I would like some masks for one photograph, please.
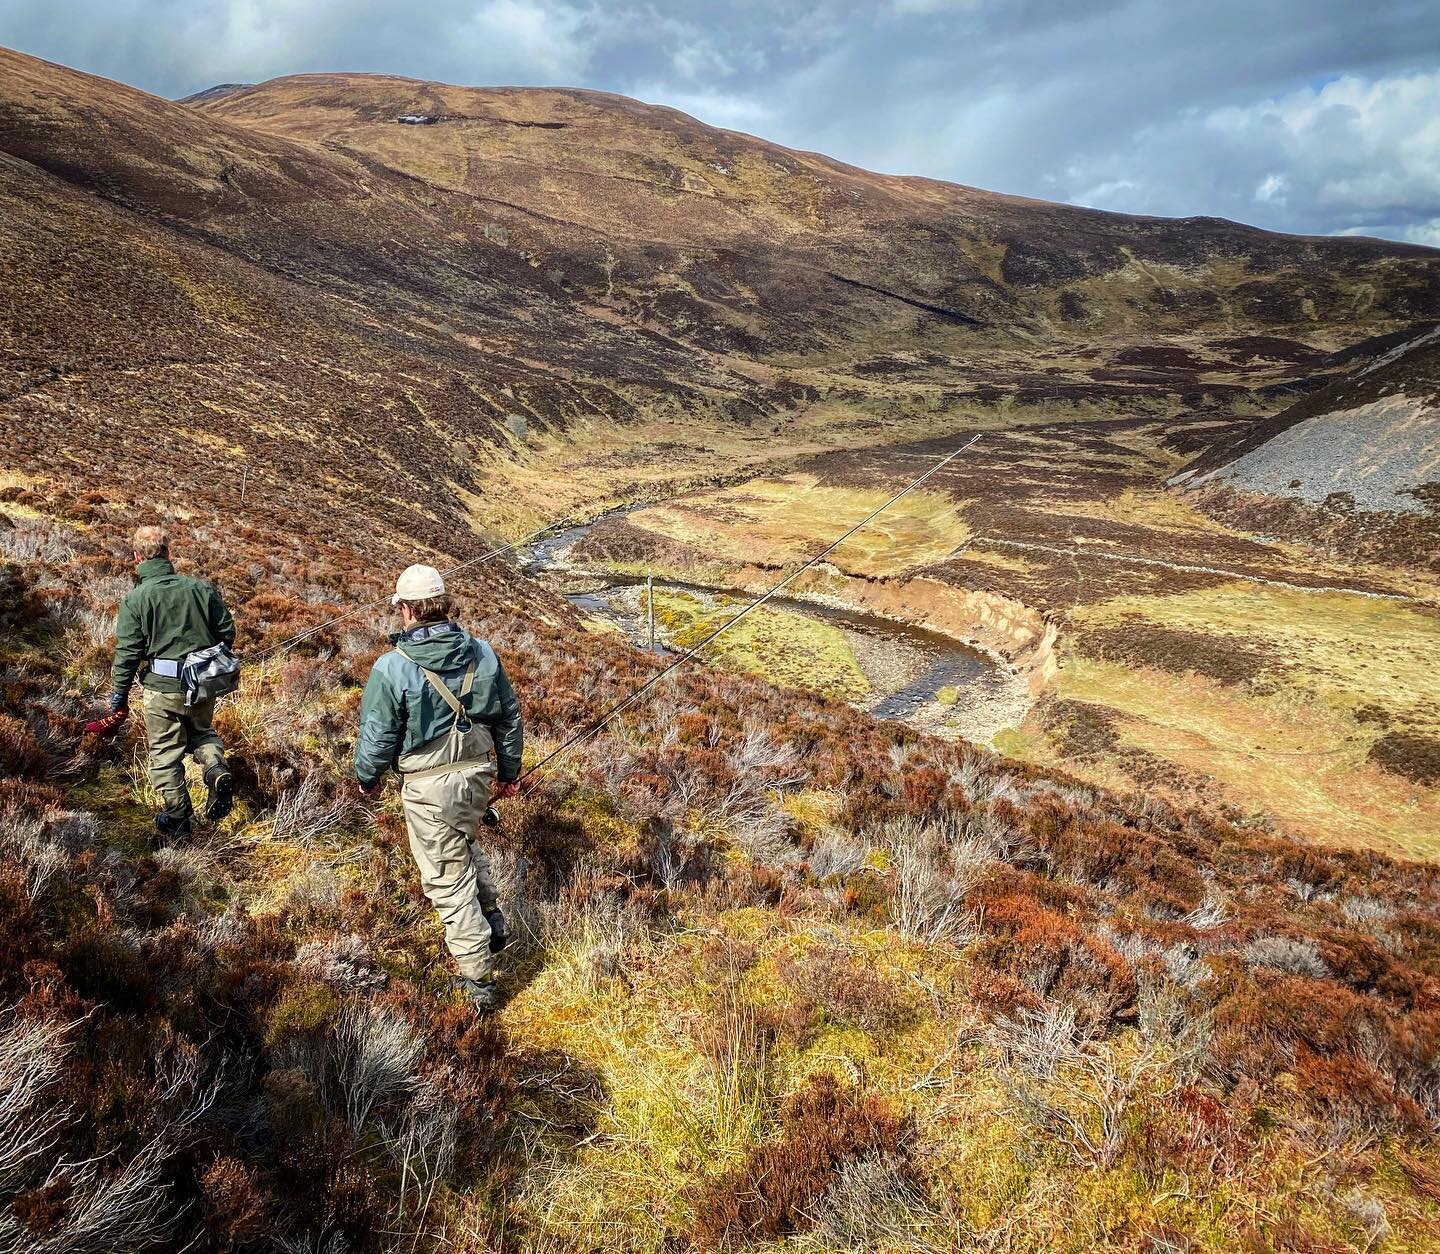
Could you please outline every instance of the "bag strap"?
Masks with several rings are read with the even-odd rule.
[[[425,678],[456,716],[457,722],[471,722],[470,718],[459,699],[453,694],[437,673],[423,666],[402,648],[397,645],[396,650],[420,669]],[[476,665],[472,660],[465,673],[461,688],[462,695],[468,696],[473,686]]]

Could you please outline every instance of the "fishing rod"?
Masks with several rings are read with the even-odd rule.
[[[265,650],[248,661],[259,663],[280,652],[287,652],[295,646],[329,628],[361,613],[390,603],[387,596],[376,600],[360,604],[347,611],[306,630]],[[530,534],[460,563],[440,573],[443,579],[448,579],[471,567],[479,565],[534,541],[551,532],[561,530],[572,525],[570,518],[548,523]]]
[[[981,436],[977,433],[971,439],[916,478],[829,545],[747,605],[738,613],[670,663],[649,680],[576,732],[553,751],[524,771],[515,781],[516,785],[551,768],[564,755],[600,731],[671,673],[691,660],[718,637],[779,593],[800,575],[817,564],[902,498],[912,492],[971,447]]]

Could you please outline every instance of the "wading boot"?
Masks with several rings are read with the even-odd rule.
[[[188,839],[191,834],[191,817],[189,813],[177,814],[167,811],[161,811],[155,815],[154,824],[158,834],[157,844],[162,847],[177,841]]]
[[[509,938],[506,918],[497,903],[487,906],[482,906],[482,912],[490,928],[489,948],[491,953],[498,954],[505,948]]]
[[[233,778],[227,766],[213,765],[204,772],[204,780],[208,793],[208,799],[204,814],[206,821],[212,823],[217,823],[229,814],[233,807]]]
[[[498,1000],[494,977],[490,976],[482,979],[473,979],[461,976],[452,976],[451,981],[453,989],[464,994],[470,1000],[478,1016],[492,1013],[496,1008]]]

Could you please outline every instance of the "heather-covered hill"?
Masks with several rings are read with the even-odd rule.
[[[322,554],[195,519],[185,545],[234,600],[252,668],[219,717],[243,786],[237,812],[184,845],[154,849],[142,753],[132,740],[100,745],[79,735],[104,676],[131,512],[95,498],[36,498],[0,523],[0,1004],[0,1243],[17,1251],[257,1250],[737,1249],[1164,1248],[1429,1248],[1440,1236],[1435,1059],[1440,1048],[1440,889],[1433,866],[1321,850],[1140,795],[1122,795],[871,719],[841,704],[700,667],[681,674],[507,809],[493,841],[515,928],[494,1021],[449,1000],[436,925],[418,889],[394,795],[361,804],[343,782],[361,682],[381,643],[382,622],[361,614],[260,665],[261,648],[384,590],[370,559],[337,546]],[[522,695],[533,759],[658,664],[620,642],[579,633],[568,611],[489,573],[462,583],[463,614],[498,645]]]
[[[250,509],[302,509],[323,522],[329,504],[340,534],[345,501],[360,495],[393,532],[436,540],[468,530],[466,504],[518,429],[627,419],[638,410],[720,412],[759,387],[632,328],[574,316],[573,302],[514,252],[489,242],[465,199],[428,191],[413,178],[212,119],[127,88],[10,53],[0,53],[0,167],[3,340],[0,381],[6,471],[23,479],[62,464],[94,486],[125,494],[145,479],[150,493],[170,483],[218,508],[248,473]]]
[[[1370,560],[1440,571],[1440,326],[1421,326],[1382,342],[1370,355],[1348,354],[1351,371],[1271,418],[1211,447],[1170,480],[1172,487],[1183,489],[1206,511],[1232,522]]]
[[[443,566],[478,552],[477,520],[507,526],[853,443],[745,505],[805,549],[787,494],[825,487],[808,520],[828,533],[849,492],[908,477],[953,429],[1004,419],[982,455],[937,484],[973,513],[975,535],[958,509],[927,559],[994,622],[994,588],[1051,609],[1124,598],[1120,567],[1160,531],[1177,568],[1204,552],[1270,569],[1257,541],[1174,514],[1157,480],[1174,463],[1169,416],[1194,409],[1181,435],[1238,429],[1270,397],[1346,365],[1327,354],[1355,335],[1389,332],[1434,300],[1435,254],[1371,241],[1288,241],[1235,226],[1122,219],[851,170],[625,101],[572,92],[475,92],[352,75],[286,80],[181,104],[0,52],[0,1239],[0,1251],[454,1251],[612,1249],[1427,1249],[1440,1242],[1440,884],[1434,864],[1292,840],[1242,811],[1120,788],[871,719],[845,703],[701,666],[685,669],[509,805],[493,846],[515,928],[497,1017],[480,1022],[453,998],[393,793],[361,801],[346,777],[361,685],[389,624],[373,607],[417,549]],[[235,608],[248,675],[218,716],[241,784],[236,812],[184,844],[158,849],[139,733],[101,744],[81,735],[104,687],[132,527],[167,518],[184,568],[215,578]],[[660,665],[498,562],[457,580],[462,616],[495,643],[520,691],[533,762]],[[1319,637],[1326,682],[1419,689],[1398,627],[1380,658],[1358,668],[1346,630]],[[1214,692],[1088,667],[1090,684],[1164,703],[1166,723],[1223,709]],[[1089,623],[1090,639],[1153,645],[1132,616]],[[747,519],[720,492],[689,516],[723,530]],[[865,551],[873,571],[904,576],[902,553]],[[1237,605],[1235,590],[1187,572],[1185,584]]]
[[[1283,238],[1227,223],[1126,218],[866,172],[705,126],[674,112],[587,92],[452,88],[375,76],[323,75],[279,80],[179,104],[14,53],[0,51],[0,249],[8,276],[0,291],[0,410],[12,474],[35,476],[60,452],[110,494],[173,483],[223,507],[228,479],[249,475],[251,509],[367,498],[393,533],[441,538],[456,512],[507,529],[834,446],[921,437],[999,418],[1273,408],[1264,398],[1323,373],[1325,352],[1435,311],[1440,261],[1432,251],[1376,241]]]
[[[950,348],[1000,339],[1075,337],[1075,332],[1172,334],[1224,327],[1298,327],[1354,314],[1411,318],[1440,301],[1440,283],[1430,251],[1373,241],[1281,237],[1220,220],[1138,218],[1037,202],[930,180],[879,175],[707,125],[676,111],[592,91],[466,88],[380,75],[301,75],[247,87],[201,105],[210,114],[374,159],[433,184],[470,193],[502,218],[514,238],[586,295],[698,341],[767,354],[853,347],[883,331],[916,331]],[[1374,279],[1384,288],[1376,304],[1361,287]]]

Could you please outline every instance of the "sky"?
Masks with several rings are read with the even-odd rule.
[[[589,86],[676,107],[704,120],[879,171],[944,179],[994,190],[1127,212],[1223,216],[1286,232],[1371,234],[1440,247],[1440,0],[748,0],[729,4],[624,0],[0,0],[0,44],[173,97],[222,82],[250,82],[305,71],[377,71],[464,84]]]

